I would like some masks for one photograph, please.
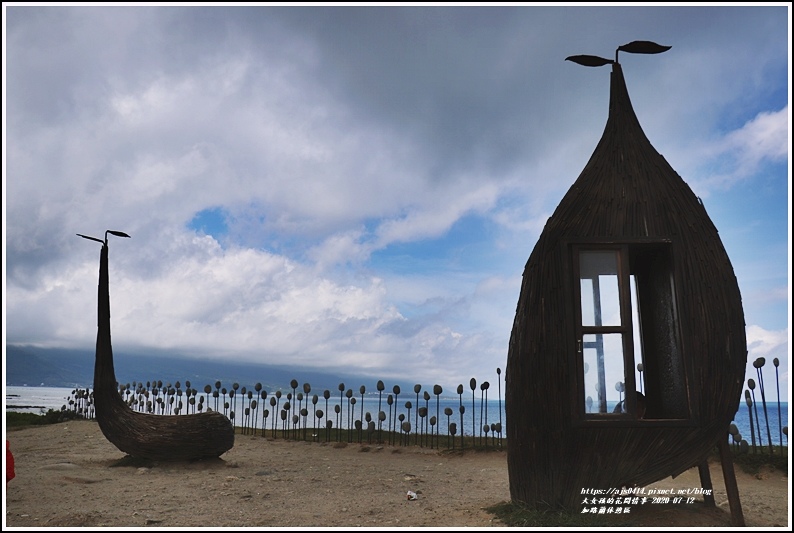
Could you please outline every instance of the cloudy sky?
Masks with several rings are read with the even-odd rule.
[[[106,228],[128,232],[132,239],[110,238],[110,273],[115,351],[165,349],[184,357],[260,361],[446,385],[496,378],[496,368],[504,369],[523,268],[548,217],[584,167],[602,134],[608,110],[609,67],[587,68],[563,60],[573,54],[612,56],[619,45],[647,39],[673,48],[662,55],[620,55],[634,109],[650,141],[704,202],[731,258],[742,291],[750,361],[765,356],[766,387],[775,382],[771,358],[778,357],[784,394],[788,386],[790,262],[790,13],[785,4],[762,7],[473,7],[36,7],[4,5],[3,328],[6,343],[94,349],[98,244],[75,237],[77,232],[102,238]]]

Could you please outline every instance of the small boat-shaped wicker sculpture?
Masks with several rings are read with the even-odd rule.
[[[102,432],[108,440],[120,450],[133,457],[154,460],[192,460],[217,457],[234,447],[234,427],[228,418],[220,412],[214,411],[185,415],[158,415],[135,412],[124,402],[118,391],[114,368],[111,344],[107,233],[122,237],[129,237],[126,233],[108,230],[103,240],[78,234],[82,237],[103,243],[100,260],[98,296],[98,331],[97,335],[94,378],[94,397],[96,417]]]

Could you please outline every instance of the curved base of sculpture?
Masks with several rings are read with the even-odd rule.
[[[234,428],[230,420],[221,413],[216,411],[185,415],[158,415],[135,412],[127,406],[117,392],[109,391],[97,397],[97,389],[94,395],[96,415],[100,428],[105,437],[121,451],[133,457],[154,460],[193,460],[218,457],[234,446]],[[109,394],[115,394],[117,398],[112,398]]]

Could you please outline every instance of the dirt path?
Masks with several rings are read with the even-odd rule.
[[[120,527],[358,527],[475,527],[502,526],[484,508],[510,500],[506,456],[504,451],[449,453],[424,448],[307,443],[238,435],[233,449],[217,460],[188,463],[166,463],[142,465],[129,460],[104,438],[95,422],[77,421],[47,426],[33,427],[7,433],[16,461],[17,477],[7,485],[5,523],[8,527],[103,526]],[[778,471],[753,476],[736,469],[746,524],[754,527],[788,526],[788,476]],[[700,505],[646,507],[633,514],[647,526],[672,527],[730,526],[730,517],[719,463],[711,468],[717,508],[709,510]],[[653,486],[683,488],[701,486],[696,468],[674,479],[663,480]],[[417,493],[417,500],[408,500],[408,490]]]

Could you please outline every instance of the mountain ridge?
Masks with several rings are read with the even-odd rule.
[[[114,350],[114,363],[117,380],[121,383],[160,381],[164,384],[190,381],[191,387],[202,391],[205,385],[214,386],[216,381],[221,381],[222,387],[230,389],[234,383],[250,388],[260,382],[266,391],[291,390],[290,383],[293,379],[298,381],[298,389],[302,392],[304,383],[310,383],[312,391],[327,389],[333,393],[338,392],[340,383],[344,383],[357,394],[360,386],[365,384],[367,391],[374,391],[377,379],[353,374],[344,374],[305,368],[241,362],[216,361],[169,355],[144,355],[132,352]],[[6,386],[41,386],[93,388],[94,349],[41,348],[36,346],[7,344],[5,358],[6,377]],[[413,385],[397,383],[403,391],[413,390]],[[390,392],[394,384],[386,384],[386,393]],[[246,376],[252,377],[249,383],[245,381]]]

